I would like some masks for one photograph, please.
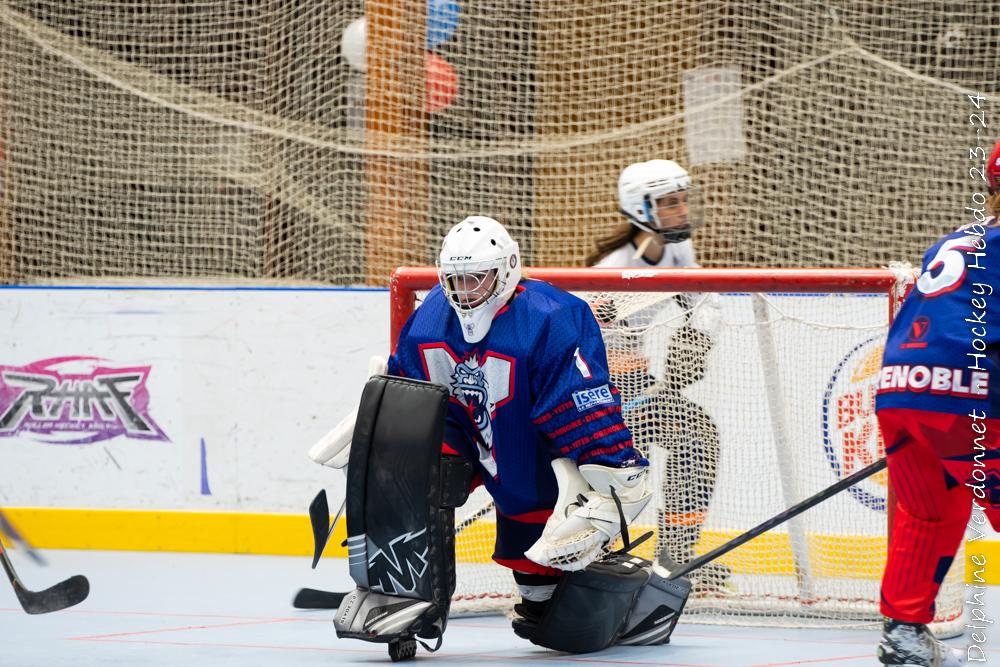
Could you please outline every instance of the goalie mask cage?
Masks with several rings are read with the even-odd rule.
[[[620,390],[624,417],[653,469],[654,500],[635,523],[634,535],[653,529],[655,536],[637,549],[638,554],[655,559],[664,548],[674,561],[684,562],[717,546],[885,455],[874,412],[875,386],[889,320],[915,276],[912,270],[744,269],[533,269],[527,274],[573,292],[589,302],[602,325],[612,378]],[[886,555],[887,509],[892,503],[885,470],[692,574],[694,589],[685,613],[701,622],[783,625],[862,625],[882,620],[878,610],[880,579]],[[479,488],[457,515],[458,584],[454,608],[458,612],[492,611],[509,607],[516,598],[510,573],[491,562],[495,525],[487,494]],[[437,282],[433,268],[400,268],[391,278],[392,344],[421,294]],[[939,595],[934,630],[941,635],[961,630],[965,555],[960,551]]]

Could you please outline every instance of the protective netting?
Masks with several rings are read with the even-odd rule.
[[[631,161],[671,157],[690,169],[705,198],[707,226],[695,238],[706,266],[873,266],[899,259],[914,262],[927,242],[971,216],[964,208],[972,191],[983,188],[969,173],[977,126],[990,124],[1000,78],[1000,12],[991,3],[940,1],[747,2],[726,0],[531,2],[202,0],[196,3],[139,0],[0,1],[0,281],[20,283],[65,278],[299,279],[339,284],[382,284],[392,267],[429,262],[445,229],[470,213],[490,214],[510,226],[530,265],[578,265],[594,241],[617,222],[616,174]],[[367,73],[353,69],[339,53],[344,28],[364,14],[368,32]],[[980,123],[967,93],[986,94]],[[988,146],[995,138],[989,127],[980,127],[979,141]]]
[[[887,328],[887,294],[684,294],[605,292],[586,294],[603,324],[612,376],[621,393],[624,415],[637,444],[651,460],[655,499],[637,521],[632,535],[654,529],[655,537],[635,552],[666,564],[683,563],[718,546],[885,455],[874,412],[875,384]],[[885,470],[691,574],[694,591],[685,614],[702,622],[796,626],[819,624],[850,626],[879,622],[879,588],[886,555],[888,477]],[[456,608],[461,611],[502,607],[514,600],[510,573],[487,564],[493,548],[494,515],[488,512],[474,521],[465,520],[489,508],[488,495],[475,496],[458,514],[459,587]],[[937,602],[936,632],[950,633],[961,627],[964,573],[960,551]]]

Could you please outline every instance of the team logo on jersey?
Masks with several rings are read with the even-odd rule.
[[[493,420],[497,408],[510,400],[513,392],[514,376],[514,359],[488,351],[481,358],[474,353],[462,361],[444,344],[420,346],[428,380],[448,388],[453,399],[465,407],[480,436],[477,442],[480,463],[494,478],[498,474],[493,450],[494,442]]]
[[[822,423],[824,448],[830,465],[837,478],[846,477],[885,456],[885,448],[875,414],[876,385],[878,380],[883,350],[882,337],[878,335],[854,347],[838,364],[833,372],[825,393],[822,408]],[[849,488],[849,491],[856,500],[874,511],[886,511],[888,473],[884,470]]]
[[[908,333],[907,340],[899,346],[906,349],[916,348],[923,348],[927,347],[927,341],[922,339],[926,337],[931,325],[931,320],[925,316],[921,316],[913,320]]]
[[[151,367],[143,366],[117,368],[108,366],[99,358],[78,356],[40,360],[24,366],[0,366],[0,437],[11,437],[23,433],[29,433],[40,441],[52,444],[89,444],[121,436],[129,438],[168,441],[167,437],[149,414],[149,392],[146,383]]]

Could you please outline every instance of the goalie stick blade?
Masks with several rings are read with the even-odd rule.
[[[76,605],[85,600],[89,595],[90,587],[88,579],[81,575],[76,575],[41,592],[35,592],[25,589],[18,580],[14,582],[15,592],[25,612],[32,615],[44,614],[62,610]]]
[[[329,508],[325,489],[321,489],[309,506],[309,515],[314,541],[314,551],[311,569],[315,569],[321,557],[326,545],[329,534]]]
[[[293,607],[300,609],[338,609],[342,600],[349,593],[336,593],[307,588],[302,588],[296,595],[293,601]]]

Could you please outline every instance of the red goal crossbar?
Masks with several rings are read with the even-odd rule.
[[[895,293],[898,277],[888,269],[744,269],[738,268],[658,269],[584,268],[531,267],[524,270],[530,278],[551,282],[568,291],[744,292],[824,293],[886,293],[889,298],[889,318],[900,295]],[[430,288],[437,283],[437,270],[432,267],[399,267],[390,277],[390,345],[394,349],[401,329],[415,308],[416,293]]]

